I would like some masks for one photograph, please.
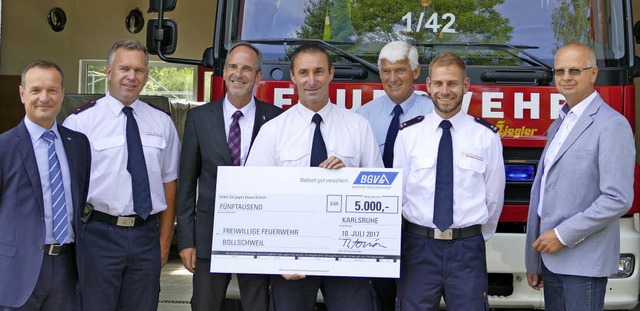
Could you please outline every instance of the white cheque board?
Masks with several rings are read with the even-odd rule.
[[[399,278],[401,234],[402,175],[398,169],[344,168],[335,170],[309,167],[219,167],[216,198],[212,247],[211,272],[273,274],[291,274]]]

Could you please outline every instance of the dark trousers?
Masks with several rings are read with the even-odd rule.
[[[487,275],[485,242],[482,235],[463,239],[447,241],[428,238],[408,232],[403,232],[403,247],[400,278],[398,282],[396,310],[411,311],[438,310],[441,298],[444,297],[448,311],[484,311],[489,310],[487,295],[488,286]]]
[[[289,281],[278,275],[271,276],[271,311],[302,311],[315,310],[315,306],[317,298],[318,288],[322,291],[326,307],[330,311],[370,311],[374,310],[374,305],[371,287],[368,279],[364,278],[346,277],[331,277],[309,276],[301,280]]]
[[[79,276],[82,305],[82,310],[99,311],[157,311],[160,286],[160,278],[161,262],[158,224],[157,220],[151,220],[139,227],[128,228],[120,227],[97,221],[91,221],[87,224],[84,232],[77,242]]]
[[[75,302],[76,296],[77,270],[76,269],[74,250],[70,250],[56,256],[44,255],[44,257],[37,283],[33,292],[24,305],[18,308],[0,307],[0,311],[67,311],[72,310]]]
[[[591,277],[577,276],[557,274],[549,271],[543,263],[542,271],[544,286],[544,290],[545,310],[550,311],[599,311],[604,309],[604,299],[606,291],[607,277]]]
[[[395,310],[396,289],[396,285],[397,279],[393,278],[375,278],[371,280],[374,288],[376,292],[380,306],[380,311],[391,311]]]
[[[197,258],[196,263],[196,269],[193,278],[193,295],[191,301],[191,309],[194,311],[216,311],[223,310],[224,303],[228,286],[231,279],[231,274],[221,273],[210,273],[211,259],[205,259]],[[242,307],[243,311],[267,311],[269,298],[269,276],[265,275],[243,274],[236,274],[240,291]]]

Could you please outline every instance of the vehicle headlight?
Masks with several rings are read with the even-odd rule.
[[[610,278],[626,278],[630,277],[633,273],[634,272],[635,260],[634,256],[631,254],[621,254],[620,257],[618,265],[618,272],[611,275]]]

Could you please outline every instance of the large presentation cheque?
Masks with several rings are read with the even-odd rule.
[[[379,169],[344,168],[336,170],[306,167],[219,167],[212,247],[211,272],[238,273],[319,275],[373,277],[399,277],[401,234],[402,175],[398,169]]]

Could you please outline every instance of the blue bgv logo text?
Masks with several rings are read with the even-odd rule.
[[[354,184],[364,184],[385,185],[391,185],[398,174],[397,172],[370,172],[362,171],[358,176],[354,182]]]

